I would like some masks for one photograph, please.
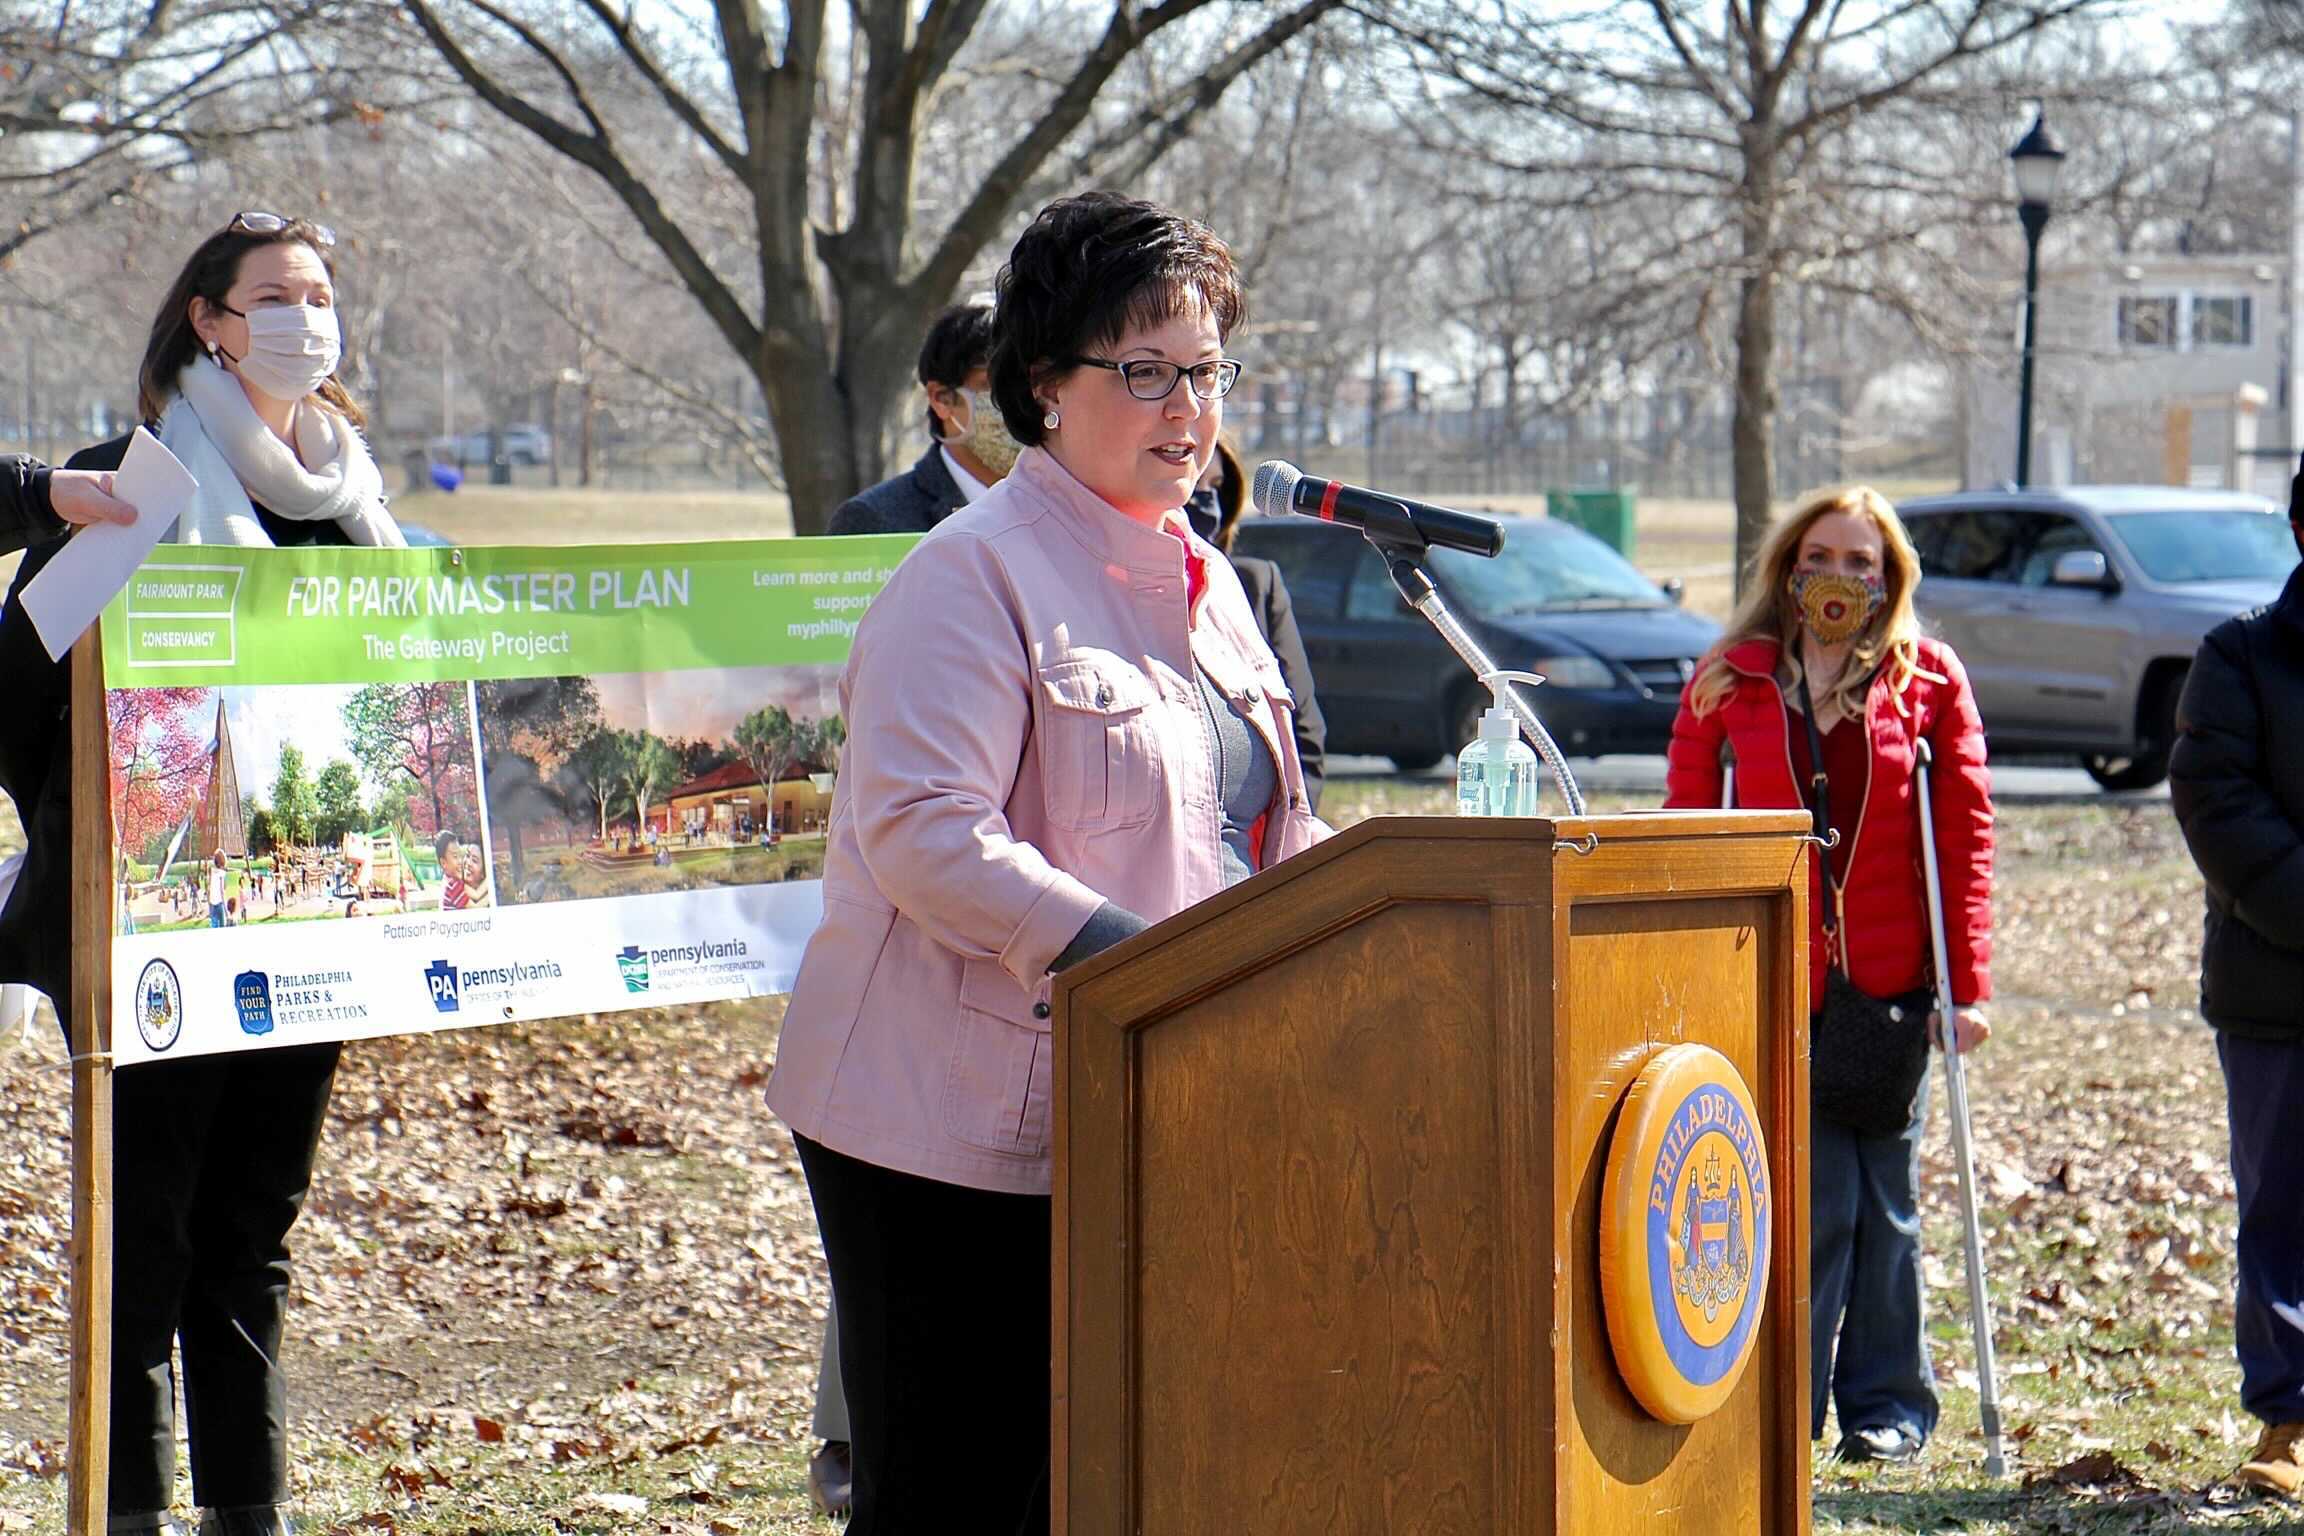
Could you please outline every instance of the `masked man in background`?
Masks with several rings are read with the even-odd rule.
[[[834,535],[924,532],[977,498],[1004,477],[1019,453],[988,393],[992,308],[984,302],[949,307],[931,325],[918,358],[917,373],[925,398],[930,445],[910,470],[860,493],[835,509],[825,532]]]

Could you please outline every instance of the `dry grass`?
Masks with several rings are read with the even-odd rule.
[[[456,543],[494,545],[672,542],[780,537],[792,533],[789,502],[782,494],[719,492],[637,492],[466,486],[452,494],[428,492],[397,497],[392,508],[400,520],[420,525]]]

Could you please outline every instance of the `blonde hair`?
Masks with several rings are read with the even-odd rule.
[[[1882,537],[1886,600],[1853,642],[1848,664],[1818,707],[1836,706],[1842,714],[1861,718],[1869,685],[1884,663],[1899,712],[1908,683],[1921,673],[1917,654],[1922,632],[1913,602],[1920,575],[1918,559],[1904,527],[1888,501],[1872,487],[1860,485],[1813,491],[1773,528],[1754,559],[1747,590],[1720,641],[1700,660],[1688,700],[1697,717],[1709,716],[1723,704],[1739,678],[1725,660],[1728,649],[1762,637],[1778,641],[1784,663],[1797,678],[1801,664],[1797,642],[1801,619],[1787,588],[1802,543],[1813,523],[1834,512],[1868,515]]]

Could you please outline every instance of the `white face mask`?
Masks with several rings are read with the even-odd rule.
[[[279,400],[298,400],[310,394],[335,371],[342,353],[339,320],[333,307],[265,306],[240,316],[246,320],[249,338],[247,355],[232,360],[243,377],[266,395]],[[242,314],[226,305],[218,305],[228,313]]]

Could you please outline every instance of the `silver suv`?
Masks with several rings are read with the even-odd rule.
[[[2186,670],[2204,634],[2223,619],[2274,600],[2299,557],[2288,523],[2271,501],[2245,494],[2143,486],[1971,492],[1915,499],[1898,507],[1917,548],[1925,578],[1916,596],[1923,618],[1958,653],[1970,674],[1990,745],[1999,753],[2074,754],[2099,785],[2110,790],[2145,789],[2165,779],[2175,706]]]

